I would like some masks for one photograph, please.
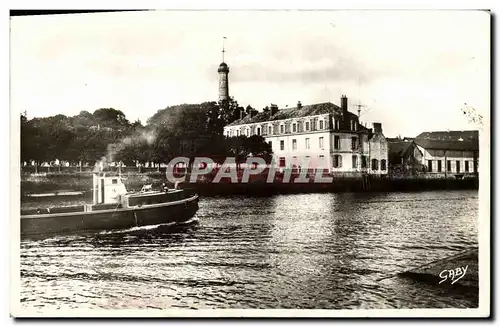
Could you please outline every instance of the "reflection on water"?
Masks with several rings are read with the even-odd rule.
[[[477,306],[477,294],[467,294],[442,289],[394,276],[398,272],[423,264],[477,244],[477,192],[473,191],[366,194],[319,194],[279,195],[268,198],[227,197],[201,199],[199,212],[192,223],[180,226],[165,226],[89,234],[66,235],[40,239],[23,239],[21,246],[22,303],[28,308],[240,308],[377,308],[468,307]]]

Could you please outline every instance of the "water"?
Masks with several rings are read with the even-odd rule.
[[[199,211],[194,222],[183,226],[171,226],[79,235],[67,235],[41,239],[23,239],[21,246],[21,302],[27,309],[107,308],[154,309],[175,308],[329,308],[333,309],[477,307],[477,296],[426,285],[394,274],[477,245],[477,220],[478,200],[477,191],[451,191],[445,192],[363,194],[316,194],[282,195],[266,198],[227,197],[201,199]]]

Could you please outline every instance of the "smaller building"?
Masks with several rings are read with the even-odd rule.
[[[472,175],[476,175],[478,171],[479,145],[479,135],[477,130],[475,131],[450,131],[428,132],[422,133],[415,138],[414,142],[422,155],[421,159],[421,163],[425,168],[426,172],[437,176],[456,177],[462,177]]]
[[[412,138],[386,138],[388,142],[388,150],[389,172],[392,176],[403,175],[414,175],[425,170],[422,164],[422,153],[418,148]]]

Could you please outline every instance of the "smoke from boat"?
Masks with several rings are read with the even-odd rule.
[[[96,161],[93,172],[97,173],[105,170],[108,169],[108,162],[106,157],[104,155],[100,160]]]
[[[128,147],[137,147],[143,144],[151,145],[156,140],[157,136],[156,131],[152,130],[146,130],[148,131],[135,132],[132,136],[128,136],[123,139],[117,143],[108,144],[107,149],[107,154],[105,158],[108,164],[115,161],[117,154],[121,151]]]

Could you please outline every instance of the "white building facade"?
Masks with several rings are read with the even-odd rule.
[[[252,117],[247,116],[223,128],[225,137],[261,135],[271,145],[275,164],[281,169],[318,169],[327,171],[331,173],[356,176],[364,173],[368,174],[385,175],[388,170],[388,146],[382,131],[381,123],[373,123],[373,129],[368,129],[360,124],[357,116],[347,110],[347,99],[344,95],[341,100],[343,107],[339,107],[329,102],[305,106],[298,104],[297,108],[281,109],[273,108],[268,112],[261,112]]]
[[[451,176],[449,177],[477,174],[478,170],[479,147],[478,136],[478,131],[447,131],[445,132],[425,132],[416,137],[414,141],[417,147],[422,152],[422,163],[425,167],[426,173],[438,176]]]

